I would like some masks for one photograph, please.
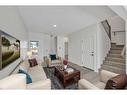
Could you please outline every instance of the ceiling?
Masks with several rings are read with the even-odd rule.
[[[67,35],[71,33],[79,30],[88,26],[104,19],[112,17],[116,15],[111,9],[106,6],[19,6],[18,9],[20,13],[26,27],[28,32],[40,32],[49,34],[62,35]],[[56,25],[56,27],[53,27],[53,25]]]

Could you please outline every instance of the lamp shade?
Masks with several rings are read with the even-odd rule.
[[[31,56],[32,54],[31,50],[30,52],[29,50],[27,53],[27,56]]]
[[[64,42],[68,42],[69,41],[67,37],[64,37]]]

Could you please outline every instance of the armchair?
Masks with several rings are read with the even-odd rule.
[[[56,57],[56,55],[50,55],[50,57],[47,57],[45,60],[48,67],[53,67],[61,64],[62,62],[62,58],[60,57]]]

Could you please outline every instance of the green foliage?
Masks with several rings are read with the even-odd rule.
[[[19,45],[14,43],[13,45],[17,47],[18,49]]]
[[[20,52],[18,51],[16,52],[14,52],[12,56],[11,56],[7,59],[2,62],[2,68],[3,68],[11,63],[16,60],[16,59],[20,57]]]
[[[2,37],[2,45],[5,46],[10,46],[11,45],[10,41],[5,37]]]
[[[9,57],[13,55],[14,51],[9,51],[7,52],[3,52],[2,55],[2,61],[3,61],[9,58]]]
[[[19,39],[18,41],[17,39],[16,42],[20,43]]]

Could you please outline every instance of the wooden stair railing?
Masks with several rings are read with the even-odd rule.
[[[107,20],[102,21],[101,23],[103,26],[110,40],[111,40],[111,26],[109,24]]]

